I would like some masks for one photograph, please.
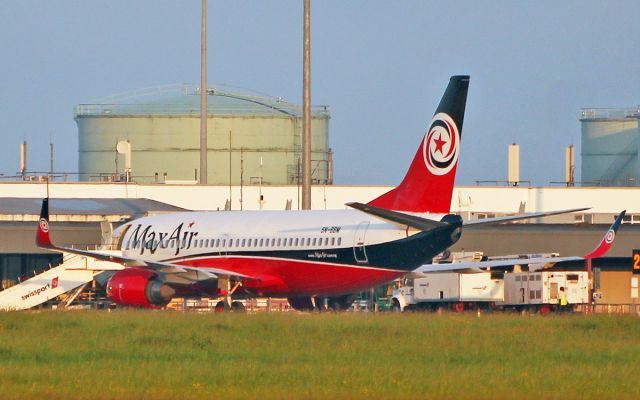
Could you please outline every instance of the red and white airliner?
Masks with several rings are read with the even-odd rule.
[[[122,263],[126,268],[112,275],[107,284],[108,295],[115,303],[145,307],[162,307],[175,295],[223,294],[229,299],[220,306],[229,304],[232,297],[249,295],[287,297],[294,308],[303,309],[312,307],[314,298],[327,298],[330,305],[336,308],[349,306],[351,294],[391,281],[423,265],[458,241],[464,224],[458,215],[448,214],[458,160],[469,80],[469,76],[453,76],[431,121],[405,177],[399,186],[366,204],[349,203],[346,210],[187,212],[142,218],[126,223],[114,232],[113,241],[120,251],[116,255],[106,252],[81,250],[55,246],[49,238],[48,199],[44,199],[37,237],[37,246]],[[526,214],[482,221],[489,224],[580,210],[574,210]]]

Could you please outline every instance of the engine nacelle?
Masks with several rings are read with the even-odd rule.
[[[111,277],[107,284],[107,293],[110,299],[116,303],[123,305],[152,308],[166,305],[175,294],[175,290],[158,279],[155,272],[142,268],[127,268],[116,273]]]

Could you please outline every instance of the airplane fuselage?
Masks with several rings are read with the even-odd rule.
[[[156,261],[201,268],[218,268],[257,278],[245,281],[245,286],[262,295],[284,295],[289,296],[345,294],[371,287],[394,279],[416,268],[444,250],[457,240],[450,230],[422,232],[382,220],[360,211],[347,209],[322,211],[260,211],[190,212],[147,217],[132,221],[114,232],[114,238],[120,238],[122,253],[126,257]],[[429,219],[440,220],[443,216],[431,214]]]

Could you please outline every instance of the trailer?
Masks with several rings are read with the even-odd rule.
[[[442,272],[426,274],[422,277],[409,280],[406,285],[394,290],[392,297],[392,308],[399,311],[418,309],[429,309],[433,310],[442,309],[448,309],[460,312],[469,309],[486,309],[493,308],[496,302],[502,302],[504,298],[504,281],[502,272],[497,271],[493,272],[470,273],[450,272]]]
[[[588,287],[588,273],[583,271],[574,272],[562,271],[530,271],[528,272],[517,272],[505,274],[504,281],[505,287],[503,303],[498,301],[497,305],[507,309],[537,311],[544,314],[558,309],[561,288],[565,289],[567,300],[570,306],[587,304],[589,300]]]
[[[543,314],[559,309],[560,288],[564,288],[571,309],[576,305],[585,305],[588,301],[588,277],[586,272],[548,271],[504,272],[498,271],[489,271],[485,272],[437,272],[425,274],[421,277],[406,281],[406,284],[393,291],[392,308],[399,311],[422,309],[429,310],[450,310],[460,312],[467,310],[509,310],[539,312]]]

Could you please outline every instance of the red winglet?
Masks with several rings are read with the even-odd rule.
[[[601,257],[607,253],[611,247],[614,241],[617,231],[621,224],[627,210],[623,210],[618,216],[615,221],[608,230],[599,244],[593,251],[583,257],[589,259]]]
[[[48,207],[49,199],[47,198],[43,199],[38,228],[36,238],[36,245],[39,247],[52,249],[56,247],[51,243],[49,232],[50,229],[49,224],[49,205]]]

